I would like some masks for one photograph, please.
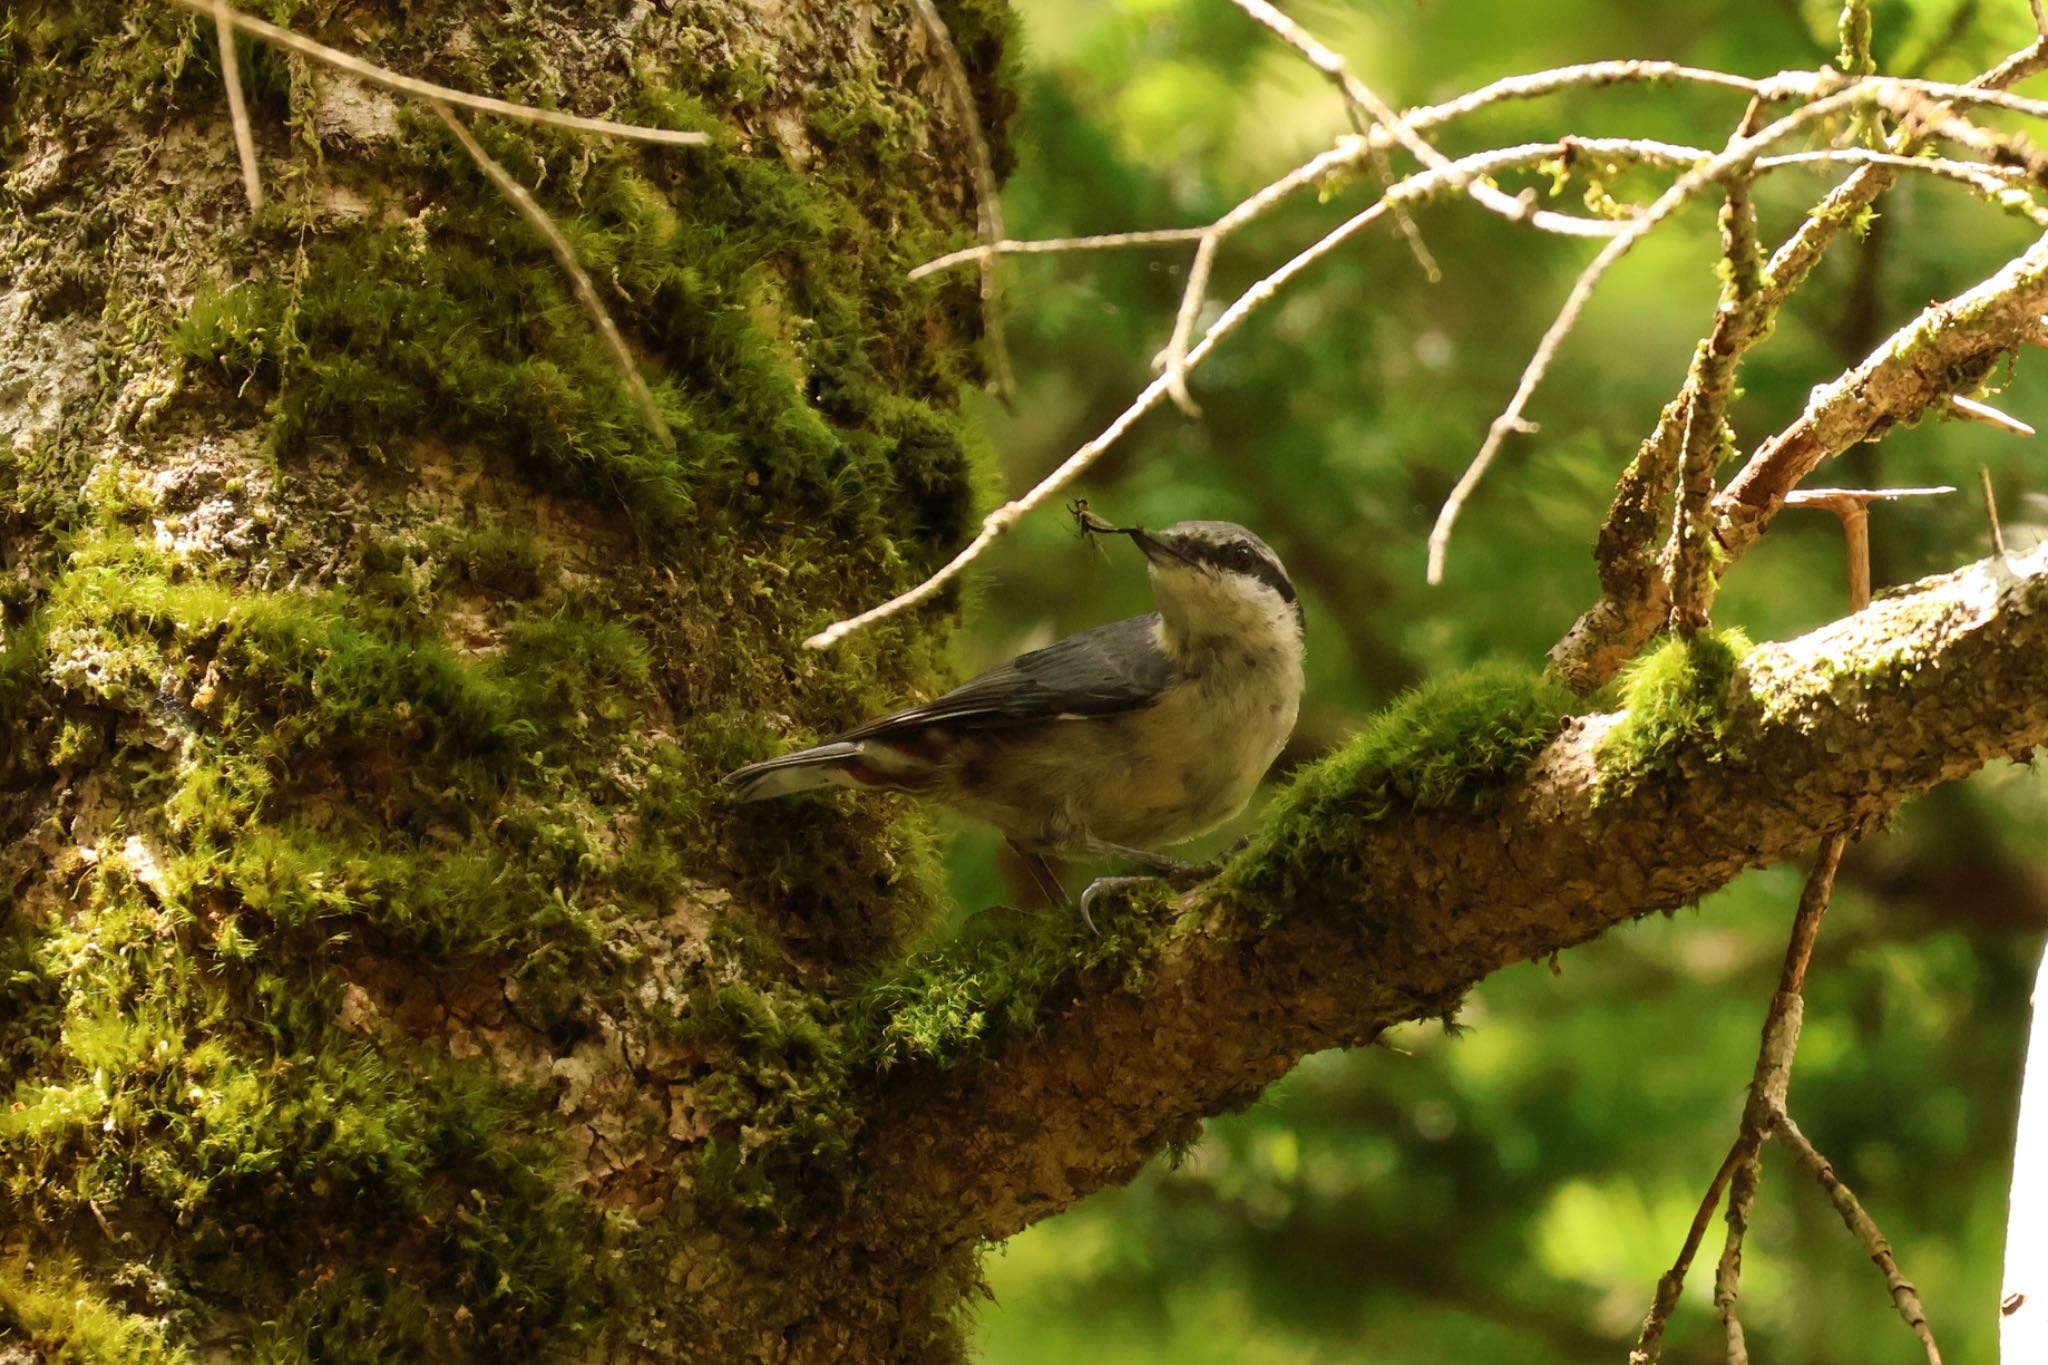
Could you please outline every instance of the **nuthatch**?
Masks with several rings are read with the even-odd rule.
[[[743,767],[724,779],[733,800],[754,801],[830,785],[905,792],[950,806],[997,827],[1055,898],[1065,900],[1046,858],[1054,852],[1116,856],[1168,876],[1189,866],[1149,851],[1214,829],[1241,811],[1294,728],[1304,681],[1303,619],[1294,588],[1277,556],[1257,535],[1230,522],[1188,520],[1157,532],[1109,525],[1080,506],[1074,510],[1085,532],[1128,535],[1146,559],[1158,611],[1080,632],[1003,665],[932,701],[873,719],[814,747]],[[1083,892],[1080,913],[1093,931],[1089,905],[1098,893],[1137,878],[1102,878]]]

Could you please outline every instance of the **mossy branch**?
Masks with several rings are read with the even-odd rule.
[[[1432,709],[1458,710],[1459,692],[1319,764],[1287,795],[1269,831],[1219,879],[1171,904],[1111,916],[1112,955],[1071,964],[1056,989],[1033,977],[1038,1014],[993,1042],[988,1063],[965,1068],[929,1059],[890,1072],[863,1184],[874,1224],[937,1251],[968,1239],[1005,1236],[1134,1171],[1205,1117],[1238,1106],[1312,1050],[1369,1043],[1400,1021],[1446,1016],[1477,981],[1511,963],[1541,960],[1650,911],[1691,905],[1748,868],[1797,855],[1825,834],[1870,828],[1912,795],[2048,741],[2048,548],[1931,579],[1808,636],[1743,652],[1717,646],[1713,668],[1675,667],[1671,699],[1639,676],[1627,711],[1562,719],[1552,705],[1519,703],[1429,729]],[[1439,771],[1428,792],[1390,790],[1385,782],[1387,744]],[[1444,778],[1461,732],[1480,772]],[[953,999],[956,1018],[980,1017],[973,1000]]]

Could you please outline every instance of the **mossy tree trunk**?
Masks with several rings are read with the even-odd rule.
[[[165,3],[15,4],[4,15],[5,185],[0,207],[0,644],[0,1341],[94,1354],[352,1359],[896,1359],[949,1351],[969,1253],[909,1273],[863,1252],[845,1220],[863,1119],[841,1030],[852,973],[933,911],[936,859],[923,826],[873,807],[733,816],[710,795],[718,774],[803,729],[936,685],[941,612],[875,634],[826,661],[796,643],[826,620],[909,583],[961,543],[982,469],[959,411],[979,329],[972,283],[904,284],[906,268],[965,239],[976,216],[961,121],[912,6],[681,3],[244,5],[392,69],[530,104],[715,134],[710,148],[646,148],[477,117],[476,135],[556,216],[644,364],[675,444],[652,437],[554,259],[425,107],[243,42],[267,204],[243,202],[212,24]],[[999,134],[1003,10],[973,1],[942,6]]]

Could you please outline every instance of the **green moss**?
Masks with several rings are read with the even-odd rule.
[[[1601,771],[1603,792],[1630,791],[1644,779],[1675,772],[1676,752],[1681,746],[1713,745],[1722,738],[1730,691],[1741,662],[1753,646],[1739,630],[1671,636],[1633,660],[1618,681],[1624,719],[1603,738],[1596,755]]]
[[[795,170],[735,104],[807,108],[769,60],[709,73],[686,50],[701,33],[686,17],[643,25],[633,73],[609,70],[573,103],[718,137],[709,151],[651,150],[478,121],[477,136],[545,202],[606,298],[677,440],[654,440],[549,252],[428,116],[407,109],[394,145],[310,149],[311,83],[288,62],[242,49],[263,126],[291,120],[299,164],[273,168],[265,213],[150,271],[217,282],[176,319],[135,279],[106,281],[127,329],[116,365],[165,341],[187,372],[163,419],[261,436],[269,465],[221,488],[206,482],[248,447],[148,444],[151,478],[104,469],[105,445],[66,437],[0,462],[0,528],[51,528],[33,592],[0,600],[0,739],[35,766],[61,763],[120,813],[51,921],[0,923],[0,1218],[56,1245],[68,1225],[177,1227],[147,1254],[179,1321],[260,1323],[227,1349],[276,1360],[535,1358],[572,1351],[620,1300],[606,1235],[566,1184],[552,1096],[505,1083],[493,1061],[448,1061],[431,1018],[386,1022],[361,1007],[436,980],[513,984],[520,1026],[559,1052],[591,1024],[645,1008],[633,954],[692,887],[725,909],[705,949],[662,961],[703,1124],[696,1193],[671,1208],[782,1220],[844,1188],[864,1067],[890,1055],[958,1055],[970,1040],[906,1015],[887,1041],[855,1024],[847,986],[937,908],[935,836],[897,803],[811,803],[798,815],[721,808],[711,779],[799,730],[825,729],[940,681],[941,612],[890,623],[819,664],[798,643],[824,620],[906,585],[954,551],[991,493],[991,463],[958,398],[976,375],[971,281],[905,282],[906,270],[970,230],[952,181],[934,192],[915,94],[859,70],[804,70],[850,153]],[[24,77],[12,113],[91,72],[91,106],[64,116],[135,125],[220,104],[210,31],[195,17],[92,0],[8,16],[4,55]],[[457,51],[429,15],[414,29],[343,36],[401,67],[552,103],[561,89],[528,30],[471,22]],[[1009,993],[987,1018],[1024,1018],[1030,996],[1057,988],[1059,945],[1050,939],[1002,965],[920,959],[934,983]],[[977,1],[947,11],[977,72],[1001,60],[1004,9]],[[231,552],[188,515],[194,493],[262,516]],[[341,219],[323,195],[338,184],[372,203]],[[582,525],[628,535],[591,554]],[[1000,88],[984,113],[1001,159]],[[285,21],[295,0],[256,7]]]
[[[1027,912],[998,909],[981,912],[947,943],[903,957],[863,987],[851,1002],[851,1040],[863,1067],[884,1070],[901,1064],[924,1063],[947,1067],[984,1055],[1010,1039],[1036,1030],[1090,971],[1113,971],[1135,982],[1146,950],[1148,909],[1157,909],[1167,894],[1163,888],[1139,896],[1135,904],[1107,915],[1098,909],[1103,934],[1089,935],[1076,915],[1063,909]]]
[[[161,1323],[124,1312],[98,1297],[73,1260],[47,1258],[31,1267],[24,1258],[12,1261],[0,1260],[0,1339],[13,1339],[33,1352],[31,1359],[56,1365],[182,1365],[191,1358],[187,1352],[165,1340]]]
[[[19,625],[4,627],[0,637],[0,734],[15,725],[20,712],[37,692],[48,663],[45,620],[38,612]]]
[[[1560,722],[1579,704],[1569,689],[1546,674],[1510,664],[1490,664],[1420,685],[1367,722],[1361,732],[1336,752],[1304,769],[1277,798],[1267,817],[1266,829],[1229,870],[1234,883],[1252,892],[1291,891],[1304,877],[1314,885],[1330,885],[1333,868],[1354,864],[1362,841],[1360,827],[1406,812],[1478,813],[1485,810],[1517,772],[1556,736]]]
[[[0,1108],[0,1146],[8,1200],[28,1218],[49,1227],[87,1211],[152,1207],[181,1228],[177,1278],[193,1291],[287,1303],[320,1286],[322,1268],[349,1254],[406,1261],[435,1293],[459,1291],[481,1339],[513,1344],[543,1334],[580,1332],[600,1311],[601,1294],[588,1273],[589,1215],[561,1182],[558,1159],[531,1128],[532,1100],[483,1062],[459,1062],[356,1036],[336,1026],[338,987],[324,979],[238,971],[209,952],[209,925],[180,924],[121,867],[107,866],[81,896],[88,909],[37,947],[30,966],[46,985],[29,995],[37,1011],[55,1014],[57,1044]],[[238,1005],[245,996],[264,1006],[252,1015]]]
[[[712,1062],[709,1074],[700,1078],[692,1094],[697,1120],[709,1123],[710,1133],[693,1167],[698,1196],[708,1211],[740,1211],[787,1223],[805,1203],[847,1191],[851,1177],[845,1163],[860,1132],[860,1114],[853,1102],[847,1050],[816,997],[780,986],[760,987],[735,980],[695,994],[677,1025],[678,1038],[705,1052]]]

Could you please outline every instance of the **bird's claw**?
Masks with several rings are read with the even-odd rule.
[[[1153,869],[1145,873],[1099,877],[1090,882],[1079,898],[1078,907],[1083,921],[1091,934],[1098,936],[1100,932],[1092,916],[1092,905],[1101,894],[1124,891],[1145,884],[1162,882],[1178,891],[1217,876],[1237,853],[1251,841],[1247,835],[1217,857],[1197,863],[1181,861],[1139,850],[1115,849],[1115,853]]]
[[[1118,893],[1145,885],[1163,881],[1178,886],[1180,874],[1176,872],[1144,874],[1106,876],[1093,879],[1082,892],[1078,902],[1078,908],[1084,924],[1092,935],[1100,937],[1100,931],[1092,916],[1092,906],[1103,893]],[[1195,865],[1184,865],[1191,868]]]

